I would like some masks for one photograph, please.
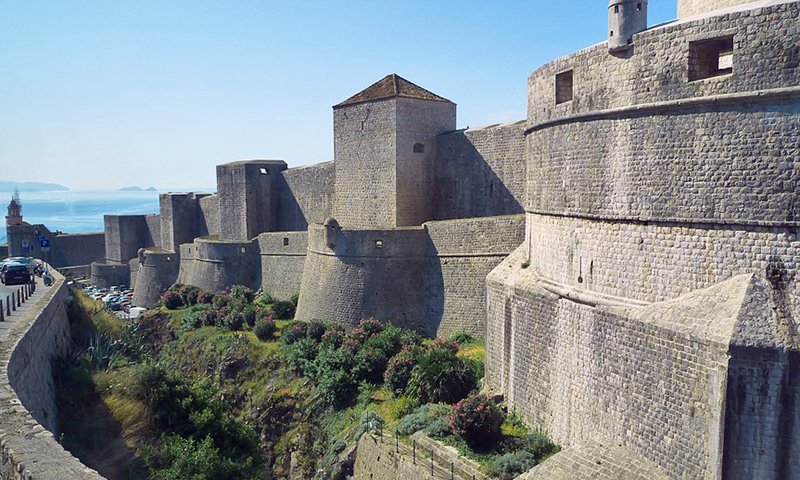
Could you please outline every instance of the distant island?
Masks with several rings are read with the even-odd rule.
[[[0,191],[7,192],[14,191],[15,188],[22,192],[33,192],[56,191],[64,191],[69,190],[69,188],[59,184],[36,182],[24,182],[0,181]]]
[[[146,189],[136,186],[128,186],[130,187],[125,187],[120,189],[120,191],[157,191],[157,189],[153,187],[150,187]]]

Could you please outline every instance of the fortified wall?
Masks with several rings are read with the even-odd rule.
[[[135,287],[134,303],[149,306],[156,302],[161,292],[177,281],[217,291],[238,284],[267,290],[282,299],[299,294],[298,319],[322,318],[354,325],[368,316],[441,336],[464,330],[481,336],[484,329],[485,275],[524,240],[525,151],[524,122],[455,131],[455,104],[393,74],[334,107],[335,161],[289,169],[283,160],[255,160],[229,163],[217,166],[217,194],[162,194],[159,215],[106,216],[105,261],[92,264],[92,281],[100,285],[129,283]],[[339,241],[328,242],[331,231]]]
[[[612,48],[611,35],[623,9],[610,5],[610,41],[551,62],[530,74],[526,138],[529,146],[525,243],[490,274],[487,281],[487,384],[504,394],[511,407],[563,446],[589,444],[599,435],[656,465],[671,478],[779,479],[800,478],[800,430],[793,428],[800,416],[798,309],[798,189],[800,157],[800,49],[800,3],[771,1],[740,5],[736,2],[682,2],[681,15],[700,14],[630,35],[624,49]]]
[[[64,277],[55,270],[51,270],[54,281],[51,287],[38,286],[37,290],[21,308],[6,318],[0,331],[0,429],[0,480],[56,479],[73,480],[103,480],[99,474],[81,463],[57,442],[55,391],[52,373],[52,360],[63,356],[68,352],[70,340],[69,322],[67,318],[66,304],[69,291]]]

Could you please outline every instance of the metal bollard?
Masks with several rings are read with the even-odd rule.
[[[431,475],[433,478],[434,474],[434,459],[433,457],[434,453],[432,448],[430,452],[431,454]]]
[[[396,452],[399,453],[399,438],[396,433],[395,437],[396,439]]]
[[[5,321],[4,314],[3,301],[4,300],[0,299],[0,322]]]
[[[454,464],[455,463],[451,462],[451,480],[454,480]]]
[[[416,464],[416,440],[413,440],[412,447],[412,461],[415,466]]]
[[[6,312],[7,316],[10,316],[11,314],[11,307],[10,302],[10,298],[7,294],[6,301]]]

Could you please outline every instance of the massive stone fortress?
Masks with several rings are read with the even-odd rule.
[[[527,121],[455,131],[455,104],[392,74],[334,108],[335,161],[291,170],[280,159],[237,162],[217,167],[217,194],[163,194],[158,216],[106,216],[104,261],[91,265],[95,283],[134,283],[138,304],[153,304],[166,286],[178,281],[217,290],[240,282],[285,297],[300,292],[299,319],[323,318],[351,325],[368,315],[441,336],[457,330],[486,334],[486,386],[500,393],[528,423],[545,431],[566,449],[526,474],[524,478],[800,479],[800,335],[797,322],[800,203],[800,1],[678,0],[679,20],[647,29],[647,1],[611,0],[607,41],[552,62],[530,74]]]
[[[162,194],[158,216],[105,216],[105,260],[92,264],[92,280],[98,284],[134,284],[136,304],[151,306],[162,291],[177,281],[216,290],[239,284],[262,288],[283,299],[299,293],[298,318],[321,318],[352,325],[370,316],[432,334],[447,335],[460,330],[482,335],[485,324],[485,276],[524,240],[525,151],[524,122],[456,131],[456,105],[396,75],[390,75],[334,107],[335,161],[289,169],[283,160],[251,160],[217,166],[217,194]]]
[[[626,11],[611,4],[609,41],[549,63],[530,75],[526,139],[529,146],[525,243],[488,276],[487,379],[527,421],[547,431],[560,444],[578,447],[601,436],[628,450],[630,459],[643,458],[674,478],[800,478],[800,358],[798,328],[798,223],[800,162],[800,2],[700,2],[681,2],[682,19],[631,35],[622,45],[611,41],[614,26],[625,24],[613,17]]]

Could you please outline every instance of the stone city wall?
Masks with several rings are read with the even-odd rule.
[[[129,285],[131,275],[129,263],[102,263],[96,262],[91,264],[90,271],[90,278],[92,284],[100,288],[107,288],[111,286]]]
[[[0,340],[0,422],[0,480],[103,480],[101,476],[81,463],[61,446],[56,440],[57,428],[56,420],[55,389],[52,373],[52,360],[66,354],[69,350],[70,338],[69,324],[65,307],[68,291],[64,277],[53,269],[54,285],[46,289],[33,306]]]
[[[285,170],[278,177],[277,210],[278,214],[277,231],[302,231],[307,230],[309,224],[317,223],[321,224],[332,215],[333,210],[334,196],[335,170],[333,161]]]
[[[136,285],[132,304],[150,308],[158,301],[162,292],[177,281],[179,271],[180,257],[174,252],[167,252],[160,250],[149,249],[139,253],[139,265],[136,276]]]
[[[516,123],[469,129],[443,134],[437,137],[437,151],[434,178],[434,219],[440,220],[505,215],[523,213],[527,173],[524,130],[525,121]]]
[[[505,394],[507,402],[528,424],[545,431],[558,444],[569,446],[588,440],[599,434],[624,444],[634,452],[657,464],[673,478],[715,478],[721,468],[722,430],[728,355],[724,335],[712,336],[713,328],[683,331],[662,321],[674,313],[674,307],[655,307],[645,315],[637,314],[635,308],[613,307],[591,302],[577,294],[575,302],[544,288],[531,268],[521,268],[526,256],[525,248],[521,247],[488,276],[486,378],[489,385]],[[722,294],[701,297],[708,311],[697,310],[696,317],[721,325],[735,316],[739,305]]]
[[[398,327],[406,327],[424,331],[422,312],[424,290],[423,281],[425,262],[426,235],[423,227],[411,227],[387,230],[337,230],[335,247],[331,249],[326,245],[325,227],[318,225],[310,225],[308,235],[308,248],[296,318],[304,320],[323,319],[347,325],[355,326],[364,318],[374,317],[383,321],[390,321]]]
[[[181,260],[179,282],[195,285],[213,291],[219,291],[234,285],[240,284],[253,288],[257,288],[257,282],[260,265],[258,261],[258,246],[256,242],[242,242],[224,241],[208,238],[198,238],[191,244],[181,245]]]
[[[300,293],[301,284],[307,251],[308,237],[308,232],[288,232],[266,233],[260,234],[257,239],[261,262],[260,269],[260,287],[265,291],[280,299],[288,299],[292,296]]]
[[[525,215],[506,216],[432,222],[424,223],[428,236],[428,250],[426,256],[424,317],[425,317],[426,333],[444,338],[461,331],[480,337],[485,336],[485,280],[488,273],[525,240]]]
[[[104,215],[105,257],[109,263],[122,263],[136,257],[140,248],[148,248],[161,244],[160,215]]]
[[[644,222],[620,222],[529,214],[527,224],[530,248],[527,255],[533,269],[544,277],[567,285],[591,290],[598,294],[654,302],[676,297],[693,290],[709,286],[738,274],[753,272],[766,275],[768,268],[782,268],[790,279],[786,288],[791,292],[797,292],[798,260],[800,244],[795,227],[781,227]],[[796,295],[789,295],[789,306],[792,311],[798,311]]]
[[[46,252],[42,253],[41,257],[47,259],[54,267],[79,266],[87,265],[97,261],[102,261],[105,257],[105,236],[103,232],[96,233],[74,234],[64,234],[50,237],[50,256]]]
[[[701,14],[728,7],[750,3],[752,3],[752,0],[678,0],[678,18],[684,18],[690,16]]]

